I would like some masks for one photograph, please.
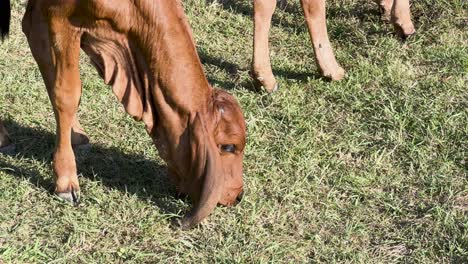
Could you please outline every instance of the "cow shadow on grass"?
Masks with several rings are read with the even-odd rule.
[[[77,165],[79,176],[100,182],[105,187],[118,190],[124,193],[135,194],[138,198],[154,203],[164,215],[175,215],[186,209],[177,199],[175,188],[168,178],[166,171],[166,166],[139,154],[125,153],[121,150],[113,147],[106,147],[95,144],[89,147],[75,150]],[[7,118],[4,122],[15,142],[16,148],[15,153],[10,157],[19,160],[28,160],[46,164],[51,164],[55,141],[55,135],[42,129],[25,127]],[[7,162],[8,159],[0,159],[0,170],[19,178],[26,178],[34,185],[47,190],[53,195],[54,187],[53,176],[47,176],[33,165],[21,167]],[[82,189],[83,200],[87,200],[85,188],[81,179]],[[53,173],[50,168],[48,173]]]
[[[239,84],[238,81],[240,77],[240,73],[243,69],[240,68],[237,64],[230,62],[227,59],[215,57],[207,53],[200,48],[198,48],[197,51],[199,55],[201,61],[204,66],[209,65],[215,66],[226,73],[229,77],[230,82],[217,78],[211,74],[207,74],[207,78],[210,84],[214,85],[216,87],[221,88],[227,90],[233,90]],[[241,83],[242,87],[249,88],[249,86],[245,83]]]
[[[201,49],[198,49],[198,54],[203,65],[212,65],[223,71],[229,77],[229,81],[219,79],[211,74],[207,74],[208,81],[216,87],[228,90],[233,90],[237,87],[241,87],[255,92],[259,92],[258,87],[255,87],[253,79],[249,77],[245,77],[246,73],[248,73],[250,69],[249,67],[241,67],[238,65],[229,61],[225,58],[215,57],[205,52]],[[317,69],[292,70],[285,68],[273,67],[273,73],[276,78],[287,79],[293,79],[298,82],[307,83],[309,79],[323,79],[323,77],[319,74]],[[312,52],[310,64],[315,65],[314,56]]]

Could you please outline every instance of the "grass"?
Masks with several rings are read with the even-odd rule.
[[[328,27],[338,60],[347,71],[346,80],[331,83],[318,78],[312,50],[298,1],[282,5],[274,18],[271,39],[273,68],[282,88],[272,96],[254,91],[248,75],[252,42],[252,9],[250,0],[223,1],[185,0],[184,4],[197,41],[197,46],[210,82],[233,93],[240,102],[248,124],[248,143],[244,162],[246,190],[243,202],[235,208],[218,207],[203,225],[191,231],[175,230],[170,224],[190,208],[190,201],[174,198],[174,187],[169,184],[165,169],[142,125],[129,117],[83,56],[82,69],[83,91],[80,118],[92,141],[91,149],[78,151],[77,156],[83,199],[78,207],[69,206],[52,195],[53,187],[51,156],[54,145],[55,122],[40,74],[19,26],[25,4],[15,0],[13,14],[12,35],[0,48],[0,117],[5,120],[18,149],[15,156],[0,155],[0,262],[11,263],[119,263],[233,262],[250,263],[282,262],[363,263],[468,263],[468,189],[467,185],[468,107],[467,79],[468,67],[467,31],[468,7],[464,0],[434,1],[413,1],[412,9],[418,33],[404,44],[395,37],[391,26],[382,23],[372,1],[328,0]]]

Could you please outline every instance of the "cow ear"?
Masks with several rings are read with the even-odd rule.
[[[208,133],[207,128],[201,115],[198,112],[189,127],[190,137],[190,142],[192,151],[191,164],[191,177],[196,195],[193,195],[194,205],[190,212],[186,214],[181,223],[183,229],[188,229],[198,224],[213,211],[220,199],[224,184],[224,178],[222,165],[219,151],[214,140],[214,135]]]

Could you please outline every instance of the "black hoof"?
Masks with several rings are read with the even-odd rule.
[[[178,199],[183,200],[187,200],[189,198],[188,194],[184,193],[182,193],[176,192],[175,194],[175,198]]]
[[[190,218],[185,216],[184,218],[179,221],[179,226],[181,230],[189,230],[196,226],[196,225],[193,224]]]

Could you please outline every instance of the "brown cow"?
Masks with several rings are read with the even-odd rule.
[[[87,139],[80,126],[76,116],[81,94],[81,83],[79,73],[79,59],[80,47],[89,57],[106,83],[110,85],[127,112],[137,120],[143,121],[161,156],[167,163],[169,175],[174,182],[179,192],[188,194],[194,202],[194,208],[182,219],[182,227],[187,228],[194,226],[211,213],[217,204],[234,205],[243,194],[243,153],[246,141],[245,122],[240,108],[234,97],[224,91],[211,88],[204,74],[195,46],[191,31],[179,0],[29,0],[22,24],[23,31],[27,37],[33,55],[42,74],[55,114],[57,125],[57,144],[53,160],[53,168],[56,179],[56,195],[71,202],[78,201],[80,187],[78,183],[77,170],[72,145],[85,143]]]
[[[314,50],[317,65],[323,76],[332,80],[339,80],[343,78],[345,73],[336,60],[331,44],[328,37],[326,23],[325,0],[301,0],[301,4],[304,12]],[[253,54],[251,74],[257,85],[263,87],[270,92],[277,90],[277,83],[272,72],[269,54],[268,39],[268,33],[270,28],[272,16],[276,6],[276,0],[254,0],[254,50]],[[410,11],[409,0],[376,0],[383,12],[385,18],[391,20],[397,33],[404,38],[416,33],[410,16]]]

